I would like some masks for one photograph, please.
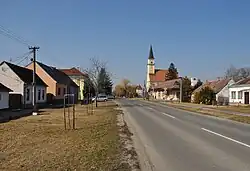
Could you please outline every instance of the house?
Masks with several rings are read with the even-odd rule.
[[[36,64],[36,72],[39,77],[48,85],[47,90],[47,99],[49,103],[53,103],[62,104],[64,101],[65,94],[70,94],[74,95],[74,98],[71,97],[72,101],[77,102],[79,89],[77,85],[63,72],[55,68],[56,67],[49,66],[37,61]],[[26,66],[26,68],[33,69],[33,63],[30,63],[30,64]]]
[[[171,101],[179,101],[180,99],[180,83],[181,79],[180,78],[178,79],[169,80],[167,81],[154,83],[154,84],[150,89],[151,94],[155,99]]]
[[[200,92],[203,88],[208,87],[209,87],[214,91],[217,104],[223,105],[221,104],[228,104],[229,100],[229,86],[233,85],[236,82],[233,79],[229,78],[218,78],[218,79],[210,81],[207,81],[202,85],[193,91],[191,98],[191,102],[194,102],[194,98],[195,94],[196,93]]]
[[[136,93],[137,93],[139,97],[143,97],[143,89],[141,85],[137,85],[136,88]]]
[[[233,105],[234,104],[244,104],[248,105],[250,104],[249,101],[250,85],[250,77],[246,78],[244,78],[240,80],[234,84],[229,87],[229,103]]]
[[[83,100],[84,98],[84,88],[87,86],[85,86],[87,79],[87,75],[83,73],[78,69],[74,67],[73,68],[67,69],[61,69],[59,70],[63,72],[67,75],[79,86],[79,91],[78,100]]]
[[[10,96],[13,95],[17,95],[10,100],[10,106],[15,107],[26,107],[32,104],[33,99],[32,97],[33,83],[32,85],[33,79],[33,71],[29,69],[20,66],[4,61],[0,64],[0,79],[1,81],[4,85],[12,90],[12,92],[10,92]],[[47,85],[43,81],[37,74],[36,77],[36,100],[37,104],[46,103],[46,89]],[[18,106],[18,105],[22,105],[23,106]]]
[[[147,76],[146,87],[147,91],[149,91],[151,86],[153,86],[153,84],[163,82],[167,80],[165,78],[168,73],[168,70],[166,69],[155,69],[155,58],[153,52],[152,46],[150,46],[149,57],[148,55],[147,72]]]
[[[9,92],[13,91],[11,90],[2,84],[0,82],[0,109],[5,109],[9,108]]]

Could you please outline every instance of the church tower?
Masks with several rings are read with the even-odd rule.
[[[146,87],[148,91],[150,87],[150,75],[154,75],[155,73],[155,63],[154,58],[155,60],[153,53],[152,45],[151,44],[150,48],[148,60],[147,65],[147,82]]]

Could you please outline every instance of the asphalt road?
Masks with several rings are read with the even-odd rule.
[[[161,171],[250,171],[250,125],[243,124],[223,119],[214,118],[209,116],[199,115],[183,111],[162,105],[148,103],[143,101],[121,99],[119,102],[126,111],[127,121],[131,123],[136,134],[140,139],[148,157],[154,170]]]

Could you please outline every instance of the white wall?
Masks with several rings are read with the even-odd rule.
[[[0,92],[0,109],[5,109],[9,108],[9,92]]]
[[[4,62],[0,67],[0,79],[1,83],[12,90],[14,92],[9,92],[12,93],[19,94],[23,95],[23,84],[24,86],[23,82]]]
[[[229,90],[229,102],[232,103],[239,103],[243,104],[245,103],[244,98],[245,98],[244,96],[244,92],[250,92],[250,85],[245,85],[247,86],[242,87],[244,86],[240,87],[230,87]],[[230,92],[235,91],[236,93],[236,99],[232,99],[232,93]],[[238,92],[241,91],[242,91],[242,99],[238,99]]]
[[[47,91],[46,93],[46,88],[45,86],[41,86],[37,85],[36,90],[36,102],[39,103],[45,103],[47,101],[46,97]],[[25,88],[25,93],[24,97],[26,101],[25,104],[32,104],[33,100],[33,87],[30,85]],[[27,99],[28,92],[27,92],[28,90],[26,89],[29,89],[29,99]],[[42,94],[43,96],[43,90],[44,92],[44,98],[43,98]],[[40,92],[40,100],[39,97],[39,90]]]
[[[234,80],[230,80],[226,86],[218,93],[216,95],[216,100],[217,102],[219,97],[224,97],[225,100],[229,101],[229,86],[233,85],[235,82]]]

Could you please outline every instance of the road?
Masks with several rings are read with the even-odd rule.
[[[153,170],[162,171],[250,171],[250,125],[243,124],[223,119],[220,119],[208,116],[200,115],[176,109],[164,105],[149,103],[144,101],[123,99],[119,101],[125,111],[126,121],[133,125],[133,131],[140,140],[151,163]]]

